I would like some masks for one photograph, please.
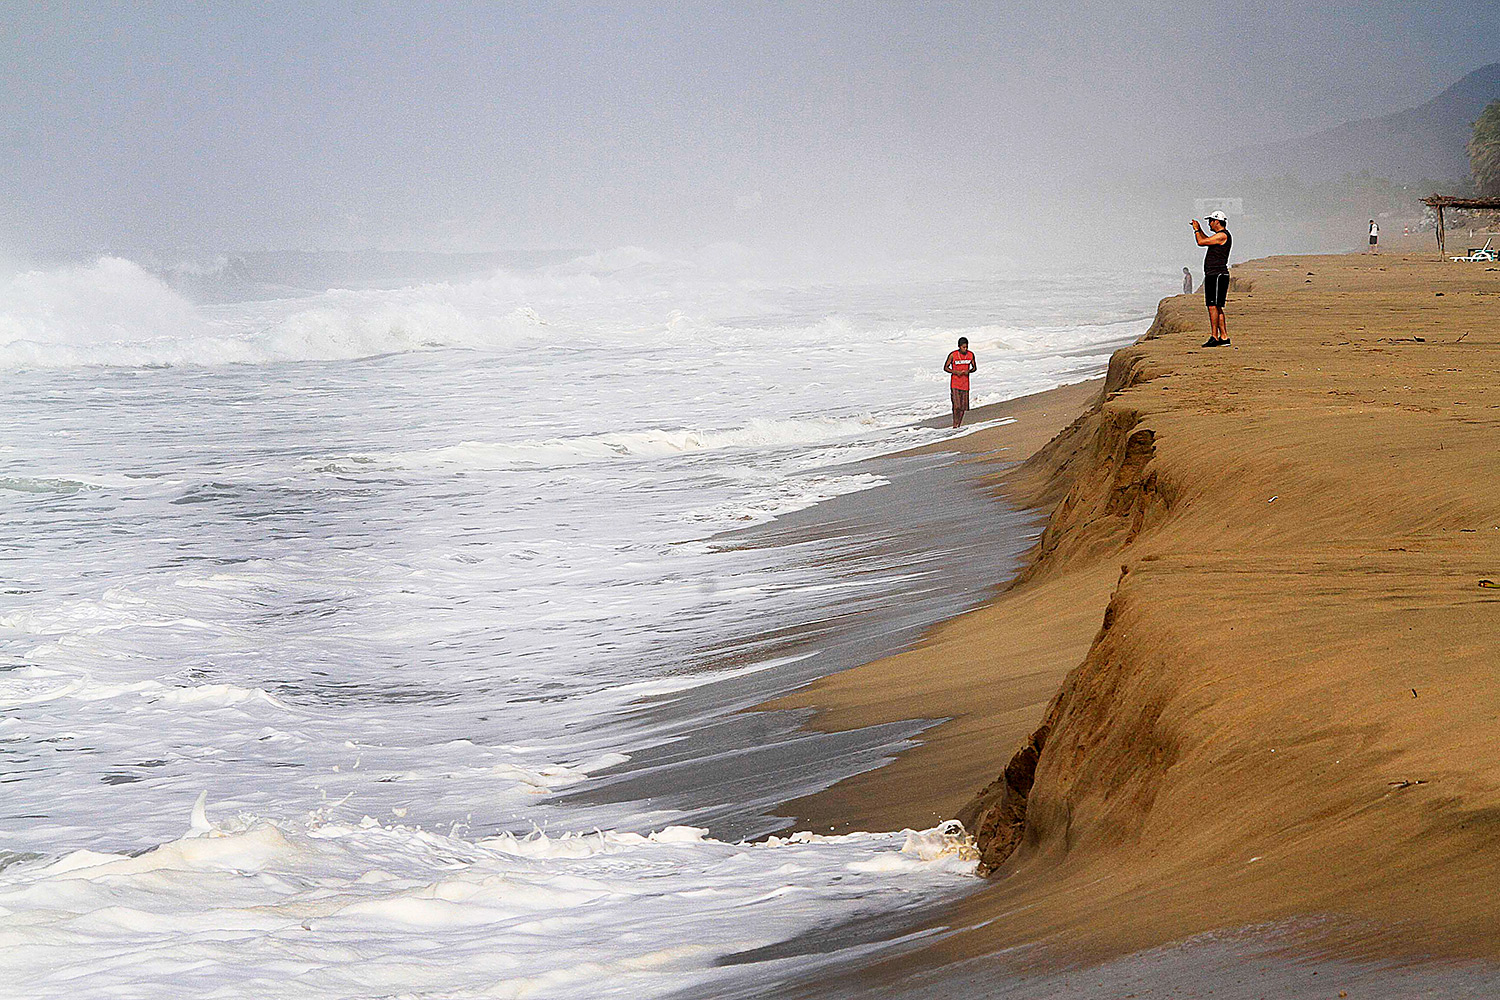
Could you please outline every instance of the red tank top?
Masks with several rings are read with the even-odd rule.
[[[951,388],[968,391],[969,387],[969,374],[975,363],[975,355],[967,350],[962,352],[954,350],[948,357],[948,365],[951,369]]]

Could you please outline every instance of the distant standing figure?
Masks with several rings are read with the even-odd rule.
[[[1191,294],[1193,290],[1193,280],[1191,272],[1188,267],[1183,267],[1183,277],[1182,294]]]
[[[957,349],[949,354],[942,370],[950,374],[950,393],[953,417],[953,429],[960,427],[969,405],[969,376],[978,370],[975,355],[968,350],[968,339],[960,336],[957,343]]]
[[[1379,227],[1373,219],[1369,222],[1369,244],[1373,252],[1378,252],[1377,246],[1379,233]]]
[[[1233,239],[1227,228],[1227,216],[1221,211],[1214,211],[1207,216],[1211,232],[1205,233],[1196,218],[1191,221],[1197,244],[1206,248],[1204,264],[1204,292],[1210,324],[1210,336],[1203,347],[1229,346],[1230,342],[1224,313],[1229,277],[1228,260]]]

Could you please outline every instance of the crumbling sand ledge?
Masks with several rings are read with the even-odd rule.
[[[1479,585],[1500,578],[1500,272],[1409,255],[1271,258],[1238,267],[1229,307],[1232,349],[1204,350],[1201,299],[1167,298],[1147,339],[1116,354],[1103,398],[1001,485],[1017,501],[1057,505],[1028,571],[990,606],[943,625],[917,650],[823,681],[797,697],[849,725],[893,714],[951,717],[966,737],[922,747],[923,773],[891,767],[830,790],[823,803],[846,804],[857,788],[860,819],[893,827],[959,813],[978,826],[997,884],[959,904],[944,922],[957,930],[916,960],[926,964],[1038,941],[1063,945],[1073,957],[1129,952],[1207,930],[1321,913],[1336,916],[1343,947],[1379,954],[1500,957],[1500,648],[1500,591]],[[980,756],[999,779],[978,796],[954,794]]]

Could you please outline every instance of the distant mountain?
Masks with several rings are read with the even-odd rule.
[[[1500,97],[1500,62],[1473,71],[1424,105],[1380,117],[1340,125],[1308,136],[1236,149],[1216,159],[1215,172],[1230,177],[1276,177],[1290,174],[1306,182],[1324,181],[1367,170],[1375,176],[1406,182],[1426,178],[1446,180],[1468,177],[1470,169],[1466,149],[1473,123],[1487,103]]]

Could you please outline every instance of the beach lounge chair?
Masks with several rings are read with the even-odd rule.
[[[1469,253],[1465,256],[1452,257],[1451,260],[1457,262],[1495,262],[1500,256],[1500,251],[1492,250],[1493,237],[1487,239],[1485,245],[1480,248],[1469,248]]]

